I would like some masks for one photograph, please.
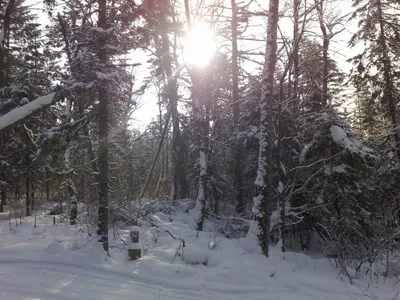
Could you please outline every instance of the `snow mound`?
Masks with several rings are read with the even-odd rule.
[[[202,265],[207,266],[209,257],[209,251],[206,251],[195,246],[187,246],[189,247],[185,247],[183,258],[185,263],[192,265]]]
[[[47,246],[45,250],[48,254],[53,255],[57,255],[63,253],[65,250],[62,244],[62,243],[57,242],[53,242]]]

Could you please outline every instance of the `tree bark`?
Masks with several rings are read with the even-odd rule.
[[[236,129],[238,129],[240,113],[239,98],[239,82],[238,59],[238,48],[237,39],[238,35],[237,28],[238,25],[237,20],[237,11],[236,0],[231,0],[232,18],[231,24],[232,40],[232,99],[233,109],[234,125]],[[236,197],[237,204],[236,209],[237,213],[241,214],[245,211],[246,205],[244,196],[243,183],[243,150],[241,145],[234,148],[234,177]]]
[[[101,237],[100,241],[103,243],[103,248],[108,254],[108,198],[109,186],[108,173],[109,169],[108,162],[108,128],[109,116],[108,118],[109,111],[108,107],[109,101],[109,96],[108,89],[106,86],[106,82],[102,82],[98,88],[99,106],[98,104],[99,124],[99,133],[98,164],[99,176],[98,174],[99,192],[98,221],[98,233]],[[106,31],[107,28],[107,0],[98,0],[98,26]],[[106,65],[108,61],[107,53],[105,47],[107,37],[103,36],[100,42],[98,56],[101,64]]]
[[[206,130],[208,127],[204,118],[204,89],[201,84],[202,81],[200,77],[203,75],[199,70],[194,70],[192,74],[193,88],[194,91],[193,96],[193,110],[195,134],[199,160],[198,165],[199,169],[198,186],[196,200],[196,204],[194,210],[197,228],[195,229],[202,232],[204,223],[206,204],[206,200],[208,196],[207,190],[208,174],[208,133]]]
[[[7,195],[6,190],[4,187],[1,191],[1,197],[0,212],[4,212],[4,207],[6,204],[6,199]]]
[[[296,47],[297,44],[297,48],[293,51],[295,51],[293,55],[293,103],[292,107],[294,107],[296,112],[299,104],[298,97],[298,93],[299,71],[299,46],[298,48],[300,36],[299,29],[299,18],[300,4],[300,0],[293,0],[294,18],[293,39],[293,43],[292,47]]]
[[[46,202],[48,203],[50,199],[50,181],[48,173],[48,171],[46,171],[45,176],[45,181],[46,197]]]
[[[70,210],[69,214],[70,218],[70,225],[76,225],[77,221],[77,192],[72,178],[69,178],[68,181],[68,191],[70,199]]]
[[[26,215],[27,217],[31,215],[31,210],[30,193],[30,185],[31,187],[30,180],[30,172],[31,174],[30,167],[29,153],[26,157],[26,183],[25,187],[26,203]]]
[[[0,28],[2,36],[3,37],[0,44],[0,87],[4,87],[7,83],[8,79],[8,75],[10,71],[8,67],[9,64],[7,60],[9,53],[8,47],[5,46],[5,41],[9,36],[9,32],[11,20],[11,15],[14,8],[15,0],[8,0],[5,7],[4,13],[2,16],[2,20],[3,22]]]
[[[265,62],[262,83],[260,103],[260,117],[259,140],[259,158],[257,176],[255,184],[257,195],[254,199],[253,211],[258,222],[258,235],[260,244],[264,255],[268,257],[270,234],[270,219],[273,189],[272,185],[273,173],[273,164],[272,153],[274,145],[273,142],[273,107],[274,85],[274,77],[276,61],[277,41],[277,30],[279,6],[279,0],[270,0],[269,4],[269,8],[266,49],[265,56]]]
[[[192,23],[191,25],[190,9],[189,0],[184,0],[185,10],[186,20],[189,31],[191,30],[191,29]]]
[[[315,6],[317,10],[320,27],[322,33],[323,39],[323,67],[322,84],[322,88],[321,103],[322,107],[326,107],[328,103],[328,89],[329,69],[328,52],[329,48],[330,40],[324,21],[323,14],[323,10],[324,0],[315,0]]]
[[[30,175],[30,182],[31,186],[30,193],[30,208],[31,214],[34,213],[35,213],[35,202],[34,185],[33,171],[31,168]]]

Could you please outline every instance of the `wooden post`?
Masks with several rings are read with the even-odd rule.
[[[141,256],[141,245],[139,242],[139,228],[135,226],[132,226],[130,229],[130,240],[128,244],[128,255],[131,261],[132,260],[136,260],[140,258]]]

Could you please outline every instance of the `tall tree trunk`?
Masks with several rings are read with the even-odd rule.
[[[324,8],[323,9],[324,0],[315,0],[315,6],[317,10],[320,27],[322,33],[323,39],[323,65],[322,86],[322,90],[321,101],[322,107],[326,107],[328,104],[328,88],[329,72],[329,68],[328,53],[330,41],[324,20],[323,14]]]
[[[159,167],[160,170],[156,188],[154,194],[154,199],[158,198],[160,191],[162,185],[164,181],[165,172],[164,164],[165,158],[164,153],[167,146],[165,147],[163,146],[161,150],[160,156],[161,156],[160,160]],[[159,129],[160,139],[162,135],[163,131],[162,108],[161,101],[161,97],[159,94],[159,99],[158,103],[159,107]]]
[[[30,186],[31,188],[30,179],[30,172],[31,174],[30,167],[30,162],[29,155],[27,155],[26,158],[26,183],[25,187],[26,203],[26,215],[27,217],[31,215],[31,209],[30,192]]]
[[[70,201],[70,210],[69,214],[70,218],[70,225],[75,225],[77,222],[77,192],[72,178],[68,179],[68,190]]]
[[[64,158],[65,156],[65,167],[67,171],[67,176],[66,181],[67,191],[69,195],[69,211],[70,225],[74,225],[76,224],[77,214],[77,202],[78,204],[77,192],[74,181],[74,172],[72,168],[71,170],[71,165],[70,148],[68,148],[65,153]]]
[[[108,89],[104,81],[98,88],[99,106],[98,104],[99,124],[99,137],[98,160],[98,165],[99,173],[98,177],[99,191],[98,223],[99,230],[98,232],[101,237],[100,241],[103,242],[103,248],[108,254],[108,198],[109,186],[108,173],[109,169],[108,162],[108,123],[109,119],[108,117],[109,111],[108,107],[109,101],[109,96]],[[107,0],[98,0],[98,26],[106,31],[107,28]],[[106,42],[106,37],[102,36],[100,43],[100,48],[98,54],[100,62],[104,65],[106,65],[108,61],[107,53],[105,48]]]
[[[192,26],[190,14],[190,7],[189,0],[184,0],[185,10],[186,21],[189,31],[190,31]]]
[[[208,132],[206,132],[207,125],[204,118],[204,88],[201,84],[202,81],[200,77],[203,75],[199,70],[194,70],[192,75],[193,89],[194,90],[193,97],[193,104],[194,126],[196,133],[196,140],[198,151],[198,163],[199,169],[198,186],[196,200],[196,204],[194,210],[194,217],[196,221],[196,230],[202,231],[204,222],[206,205],[206,200],[208,196],[207,190],[208,174]]]
[[[4,212],[4,207],[6,204],[6,199],[7,195],[5,187],[3,187],[3,189],[1,191],[1,197],[0,212]]]
[[[382,61],[384,70],[384,78],[385,86],[384,84],[383,102],[387,103],[389,110],[389,117],[392,124],[393,135],[396,146],[396,154],[400,160],[400,136],[398,127],[397,114],[396,110],[397,102],[394,95],[394,91],[391,60],[390,60],[385,31],[383,16],[382,11],[382,5],[381,0],[376,0],[380,33],[380,40],[382,52]]]
[[[177,103],[174,103],[172,107],[172,123],[173,127],[172,148],[173,179],[173,183],[175,192],[173,193],[172,200],[180,199],[188,197],[189,192],[185,167],[184,162],[185,156],[184,149],[184,145],[181,134],[179,126],[179,120],[177,107]],[[176,85],[176,82],[172,84]]]
[[[238,130],[239,120],[240,115],[239,98],[239,88],[238,53],[238,48],[237,39],[238,35],[237,30],[238,23],[237,22],[237,11],[236,0],[231,0],[232,18],[231,24],[232,40],[232,99],[233,107],[234,125],[236,130]],[[237,202],[236,211],[241,215],[245,210],[245,202],[243,186],[243,150],[240,144],[234,150],[234,173],[236,197]]]
[[[261,247],[264,255],[268,257],[270,233],[270,219],[273,189],[272,185],[273,167],[272,150],[273,152],[273,113],[274,77],[276,61],[277,41],[277,30],[279,6],[279,0],[270,0],[269,5],[269,9],[265,61],[262,84],[260,103],[259,153],[259,158],[257,176],[255,184],[257,195],[254,199],[253,213],[254,213],[258,222],[258,235]]]
[[[6,47],[6,42],[9,38],[9,31],[11,23],[11,16],[14,9],[15,4],[15,0],[6,1],[4,12],[1,17],[3,22],[0,29],[2,35],[2,39],[0,41],[0,87],[4,87],[7,83],[10,70],[9,67],[9,50],[7,45]]]
[[[292,107],[294,107],[296,112],[299,104],[298,97],[298,93],[299,71],[299,46],[298,48],[300,36],[299,27],[299,18],[300,4],[300,0],[293,0],[294,17],[293,38],[293,44],[292,46],[294,50],[293,59],[293,96],[292,94],[293,99],[293,103]]]
[[[46,202],[48,203],[50,199],[50,179],[48,173],[48,171],[46,171],[45,176],[45,181],[46,197]]]
[[[6,200],[6,187],[4,183],[1,187],[1,197],[0,212],[2,212],[4,211],[4,207]],[[1,134],[0,135],[0,149],[2,149],[3,148],[5,143],[4,138],[5,140],[5,134],[3,133]],[[4,175],[0,177],[4,182],[5,177],[4,179],[5,173]]]
[[[34,182],[33,171],[31,168],[30,175],[30,182],[31,186],[30,193],[30,208],[31,214],[33,213],[34,215],[35,211],[35,201],[34,186]]]

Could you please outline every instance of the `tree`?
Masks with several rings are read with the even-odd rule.
[[[372,94],[374,100],[380,103],[381,112],[390,123],[391,129],[390,135],[394,143],[394,147],[398,158],[400,158],[400,134],[398,130],[397,102],[395,96],[398,92],[394,81],[398,77],[398,73],[395,69],[394,58],[398,52],[398,38],[399,34],[397,17],[391,11],[391,9],[398,10],[398,4],[391,1],[383,1],[379,0],[369,1],[358,0],[354,2],[355,11],[352,17],[359,17],[359,30],[354,35],[350,41],[350,45],[353,46],[362,41],[369,43],[362,53],[352,58],[351,61],[355,66],[353,72],[352,79],[358,89],[373,84],[375,90]]]
[[[53,87],[53,80],[57,80],[59,72],[56,71],[57,56],[49,50],[47,43],[43,40],[41,31],[35,17],[23,1],[0,2],[5,11],[2,25],[1,54],[0,115],[4,115],[3,120],[0,125],[1,129],[0,138],[3,144],[2,159],[3,168],[0,172],[0,178],[7,178],[7,189],[13,187],[19,190],[20,182],[25,176],[26,184],[26,212],[28,216],[34,208],[30,200],[33,194],[33,187],[40,181],[43,175],[37,162],[31,164],[37,157],[37,148],[34,133],[39,132],[56,121],[46,108],[53,100],[53,93],[45,97],[39,97],[49,94]],[[4,201],[6,198],[6,190],[3,190]],[[17,148],[21,150],[16,152]]]
[[[108,130],[109,110],[108,106],[109,102],[108,88],[104,83],[98,86],[99,108],[99,162],[99,207],[98,211],[99,217],[99,234],[103,243],[103,247],[106,252],[108,252],[108,194],[109,190],[108,185]],[[99,9],[98,20],[98,25],[104,32],[108,29],[107,20],[107,0],[98,0]],[[107,37],[103,36],[100,40],[100,47],[98,53],[99,62],[104,66],[108,63],[109,58],[105,47],[107,44]]]
[[[231,59],[232,67],[232,101],[234,124],[235,128],[237,128],[239,123],[240,114],[239,99],[239,86],[238,53],[238,45],[237,41],[238,37],[238,32],[237,11],[236,0],[231,0],[231,5],[232,15],[231,26],[232,38],[231,36],[232,44],[232,55]],[[236,207],[238,213],[244,213],[246,207],[244,195],[243,190],[243,152],[240,146],[235,147],[234,154],[234,173],[236,194],[237,204],[237,209]]]
[[[279,5],[279,0],[270,0],[269,9],[267,33],[267,40],[265,56],[265,62],[262,81],[260,104],[260,117],[259,140],[259,158],[257,175],[255,183],[257,195],[254,199],[254,205],[252,210],[256,217],[258,224],[259,231],[258,235],[261,247],[264,255],[268,256],[269,241],[270,235],[270,219],[271,207],[273,196],[273,168],[272,153],[274,146],[272,109],[273,111],[274,83],[275,68],[277,53],[277,33]]]
[[[157,69],[155,73],[164,84],[164,88],[163,96],[168,99],[168,104],[171,110],[172,124],[172,176],[171,193],[170,198],[174,200],[188,197],[189,192],[185,167],[185,153],[184,144],[181,134],[178,106],[179,95],[178,90],[178,79],[183,68],[178,66],[177,55],[177,33],[181,25],[176,18],[175,7],[176,3],[168,0],[152,2],[151,10],[147,11],[148,26],[151,30],[153,41],[152,47],[154,47],[157,61]],[[173,35],[173,43],[171,42],[170,33]]]

